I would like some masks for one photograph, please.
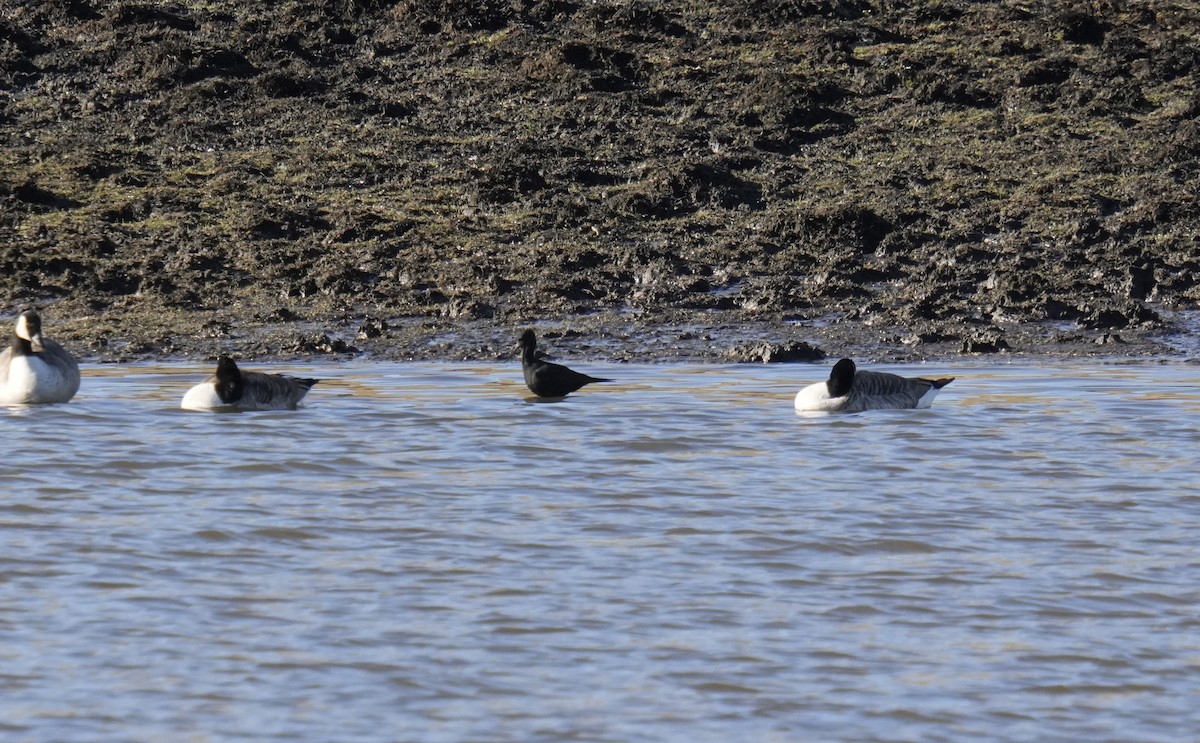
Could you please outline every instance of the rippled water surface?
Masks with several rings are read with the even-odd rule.
[[[206,371],[182,366],[87,366],[80,395],[70,405],[0,410],[6,464],[0,510],[0,738],[6,741],[742,741],[1189,740],[1200,728],[1200,417],[1200,365],[1149,362],[897,367],[901,372],[958,376],[930,410],[803,418],[791,409],[794,390],[827,374],[828,366],[576,366],[619,382],[587,389],[561,403],[528,403],[515,366],[356,364],[279,368],[324,378],[299,412],[217,414],[180,411],[177,401]]]

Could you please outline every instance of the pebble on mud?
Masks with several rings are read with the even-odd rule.
[[[356,339],[370,339],[383,337],[388,332],[388,325],[381,319],[373,317],[366,317],[363,320],[356,334]]]
[[[964,339],[960,348],[960,354],[992,354],[1001,352],[1010,348],[1009,344],[1001,337],[997,336],[989,336],[979,335],[973,337]]]
[[[290,343],[285,344],[281,351],[288,353],[317,354],[357,353],[358,349],[339,339],[334,339],[322,333],[314,334],[298,334],[294,336]]]
[[[779,344],[765,342],[751,346],[740,346],[733,349],[727,354],[731,359],[740,362],[782,363],[793,362],[815,362],[826,358],[826,353],[821,349],[805,342],[791,342]]]

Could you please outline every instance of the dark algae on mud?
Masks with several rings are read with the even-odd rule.
[[[817,344],[835,353],[874,348],[915,356],[1043,350],[1078,353],[1136,351],[1199,300],[1200,8],[1193,2],[888,2],[860,0],[760,0],[745,3],[552,0],[269,2],[7,2],[0,13],[0,206],[0,259],[6,310],[38,305],[80,352],[105,359],[232,351],[251,356],[367,351],[391,357],[507,357],[514,329],[539,320],[568,326],[596,342],[622,341],[651,356],[720,356],[749,341]]]

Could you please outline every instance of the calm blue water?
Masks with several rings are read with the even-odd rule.
[[[892,367],[902,373],[958,376],[929,410],[802,418],[791,409],[796,388],[826,376],[828,366],[630,366],[572,363],[618,383],[588,388],[562,403],[526,403],[518,366],[355,363],[248,368],[299,372],[324,378],[299,411],[229,414],[181,412],[177,401],[209,370],[190,366],[85,366],[83,390],[70,405],[4,410],[0,434],[8,459],[0,508],[0,738],[6,741],[1053,741],[1181,741],[1200,731],[1200,465],[1200,366],[1183,363],[1082,363]]]

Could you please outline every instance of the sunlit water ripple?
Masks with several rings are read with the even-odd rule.
[[[0,520],[0,736],[7,741],[744,741],[1185,740],[1200,728],[1200,557],[1197,552],[1200,367],[1184,363],[1077,363],[900,367],[900,372],[958,376],[930,410],[802,418],[791,409],[794,390],[827,374],[825,366],[578,366],[619,382],[591,387],[561,403],[529,404],[514,366],[354,363],[289,368],[324,380],[296,412],[213,414],[178,411],[178,399],[205,371],[183,366],[86,366],[83,390],[70,405],[0,410],[7,464]]]

